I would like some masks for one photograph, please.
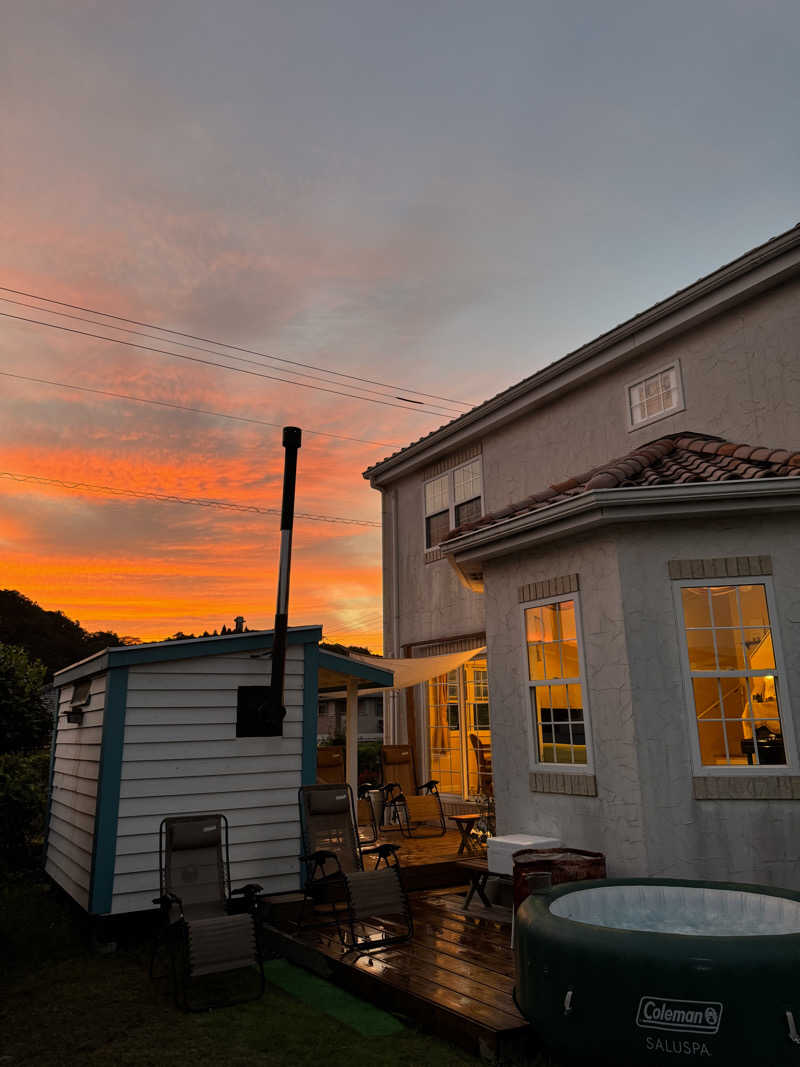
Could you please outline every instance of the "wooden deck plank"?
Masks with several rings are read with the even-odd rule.
[[[285,941],[287,958],[327,976],[349,990],[389,1010],[407,1014],[424,1028],[486,1058],[504,1058],[509,1050],[518,1049],[531,1041],[531,1028],[517,1010],[513,1000],[514,970],[507,925],[458,911],[458,898],[451,892],[414,893],[410,899],[415,923],[413,940],[360,953],[345,953],[333,927],[302,930],[275,934]],[[397,923],[377,919],[357,926],[357,932],[371,935],[380,931],[397,932]]]
[[[410,991],[432,1003],[441,1004],[480,1021],[493,1030],[513,1029],[526,1024],[515,1008],[510,992],[505,996],[485,996],[494,992],[459,979],[458,976],[435,967],[427,970],[409,966],[400,945],[360,955],[353,953],[343,957],[341,946],[335,936],[319,934],[315,942],[324,953],[341,965],[367,971],[373,978],[385,981],[396,988]]]

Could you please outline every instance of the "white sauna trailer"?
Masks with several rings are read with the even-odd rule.
[[[252,710],[270,679],[271,630],[108,649],[55,674],[58,701],[53,740],[45,857],[46,872],[91,915],[121,914],[150,908],[159,891],[158,835],[160,823],[166,816],[200,812],[222,812],[229,820],[232,887],[256,881],[270,894],[299,888],[300,833],[297,798],[299,786],[316,781],[317,712],[320,683],[374,688],[392,686],[391,672],[319,648],[320,626],[289,629],[284,697],[286,717],[273,725],[274,736],[250,736]]]

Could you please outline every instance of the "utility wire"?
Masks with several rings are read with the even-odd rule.
[[[146,404],[242,422],[271,427],[279,428],[283,425],[263,420],[181,405],[169,402],[105,390],[95,389],[52,380],[17,374],[0,370],[0,376],[28,382],[47,385]],[[397,447],[396,443],[362,439],[320,431],[309,430],[304,427],[303,432],[311,435],[327,437],[337,440],[390,447]]]
[[[3,302],[31,310],[46,313],[86,324],[90,324],[103,328],[112,328],[117,331],[215,356],[270,370],[282,371],[283,367],[275,367],[260,361],[168,338],[121,326],[116,326],[96,320],[46,308],[5,297],[0,297]],[[400,399],[409,404],[422,405],[422,401],[381,392],[361,386],[357,386],[361,393],[354,396],[365,393],[384,398]],[[342,384],[320,376],[301,371],[295,371],[300,377],[330,385],[338,385]],[[275,357],[264,356],[263,359],[274,359]],[[454,416],[462,412],[453,412]]]
[[[132,348],[164,355],[188,361],[274,381],[320,391],[344,397],[350,400],[356,399],[375,404],[397,408],[407,411],[412,410],[404,404],[358,395],[307,383],[283,378],[240,367],[236,367],[195,356],[174,352],[121,339],[93,333],[58,324],[16,315],[6,312],[0,312],[0,316],[15,320],[47,327],[98,340],[106,341]],[[423,407],[419,410],[427,414],[439,415],[452,419],[454,413]]]
[[[83,482],[74,482],[15,472],[0,471],[0,478],[6,478],[19,482],[27,482],[55,486],[79,492],[94,492],[105,493],[115,496],[124,496],[210,508],[269,515],[281,514],[281,509],[239,504],[232,502],[199,498],[186,498],[175,495],[169,495]],[[294,516],[299,519],[365,527],[380,528],[380,522],[325,515],[297,512]]]
[[[239,346],[145,322],[58,300],[44,296],[0,286],[0,291],[12,293],[17,296],[21,296],[92,314],[99,314],[106,318],[170,334],[188,339],[231,349],[251,355],[258,355],[278,362],[313,370],[317,370],[354,381],[358,381],[391,389],[398,389],[415,395],[443,401],[467,409],[471,408],[469,404],[434,394],[426,393],[342,372],[329,370],[310,364],[264,353]]]

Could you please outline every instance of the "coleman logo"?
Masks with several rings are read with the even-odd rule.
[[[641,1028],[709,1034],[716,1034],[719,1029],[723,1008],[722,1003],[679,1000],[644,995],[639,1002],[635,1025]]]

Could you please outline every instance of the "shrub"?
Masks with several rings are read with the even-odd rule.
[[[38,862],[45,821],[49,778],[49,752],[40,752],[32,754],[11,753],[0,756],[0,866],[6,871],[34,865]]]
[[[23,648],[0,643],[0,752],[35,752],[46,744],[52,724],[50,711],[43,693],[46,669],[39,661],[31,659]]]

